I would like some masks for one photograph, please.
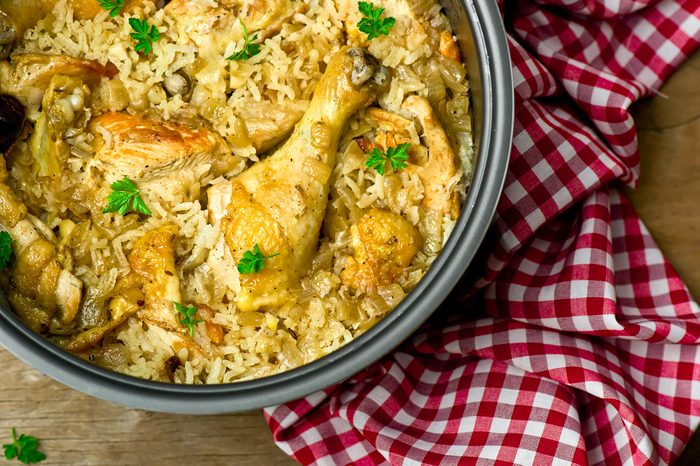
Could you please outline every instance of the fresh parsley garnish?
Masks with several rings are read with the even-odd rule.
[[[358,4],[359,11],[364,17],[358,22],[358,29],[368,35],[367,39],[370,40],[380,37],[382,35],[389,35],[390,31],[394,26],[396,22],[395,18],[389,17],[382,19],[380,18],[384,11],[384,8],[375,8],[373,3],[361,1]]]
[[[375,169],[380,175],[384,176],[387,162],[391,165],[392,169],[396,172],[407,167],[408,151],[412,145],[404,143],[394,147],[387,148],[386,152],[382,152],[379,148],[375,148],[368,153],[369,157],[366,162],[366,166],[371,169]]]
[[[133,31],[130,35],[133,39],[137,41],[135,48],[136,51],[145,55],[152,53],[153,42],[160,40],[160,34],[156,26],[150,25],[146,19],[141,20],[133,17],[129,19],[129,23]]]
[[[152,213],[139,195],[140,191],[130,179],[125,178],[111,184],[112,193],[107,197],[107,206],[103,209],[102,213],[117,213],[124,216],[130,212],[135,212],[148,215]]]
[[[246,251],[237,265],[238,273],[245,274],[250,274],[259,273],[263,268],[268,259],[278,256],[280,254],[277,253],[267,256],[262,253],[259,248],[259,244],[255,243],[252,251]]]
[[[10,235],[5,231],[0,231],[0,270],[7,268],[8,265],[13,255],[13,251],[11,246],[14,241]]]
[[[243,31],[244,39],[245,43],[243,49],[237,52],[235,52],[230,56],[225,59],[227,60],[238,61],[242,61],[250,59],[250,58],[259,54],[261,50],[261,46],[257,44],[251,42],[257,40],[257,34],[255,34],[251,37],[249,37],[248,32],[242,20],[239,20]]]
[[[37,450],[38,446],[38,441],[35,437],[22,434],[17,438],[16,430],[13,426],[12,431],[13,443],[2,445],[4,451],[4,455],[7,460],[16,459],[25,464],[39,463],[47,458],[44,454]]]
[[[116,17],[124,6],[124,0],[98,0],[101,7],[109,12],[109,17]]]
[[[198,311],[197,307],[193,305],[185,306],[177,302],[173,302],[176,310],[182,317],[179,321],[181,325],[186,326],[189,330],[189,332],[191,339],[194,335],[194,330],[195,326],[204,321],[195,318]]]

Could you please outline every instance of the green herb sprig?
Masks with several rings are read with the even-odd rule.
[[[388,147],[385,153],[376,147],[368,153],[369,156],[366,162],[366,166],[371,169],[375,169],[380,175],[385,176],[386,164],[389,163],[392,169],[396,172],[407,167],[408,151],[412,146],[406,142],[395,147]]]
[[[105,10],[109,11],[109,16],[113,18],[117,16],[120,12],[124,6],[124,0],[99,0],[99,5]]]
[[[239,20],[241,26],[243,31],[244,39],[244,46],[242,50],[235,52],[230,56],[226,58],[226,60],[237,61],[242,61],[250,59],[250,58],[259,54],[261,50],[261,45],[252,43],[254,41],[259,37],[255,34],[251,37],[249,37],[247,29],[242,20]]]
[[[182,317],[179,322],[182,325],[189,329],[189,332],[191,339],[194,335],[194,330],[196,325],[204,321],[196,318],[196,315],[198,311],[197,307],[193,305],[185,306],[177,302],[173,302],[176,310]]]
[[[250,274],[259,273],[264,268],[266,261],[281,254],[277,253],[267,256],[260,251],[258,243],[255,243],[252,251],[246,251],[237,265],[238,273],[245,274]]]
[[[137,41],[135,48],[136,51],[144,55],[149,55],[152,51],[153,47],[153,43],[160,39],[160,34],[156,26],[150,25],[146,19],[132,18],[129,19],[129,23],[133,31],[130,35],[133,39]]]
[[[15,458],[22,463],[27,464],[33,464],[38,463],[46,459],[46,457],[42,452],[38,451],[38,441],[35,437],[23,434],[17,436],[16,430],[13,426],[12,431],[12,443],[3,445],[4,455],[7,460],[10,460]]]
[[[395,26],[396,20],[394,17],[381,18],[381,16],[385,10],[382,8],[375,8],[373,3],[361,1],[358,4],[359,11],[364,16],[358,23],[359,30],[367,35],[367,39],[370,40],[380,37],[382,35],[388,36],[391,30]]]
[[[111,184],[112,193],[107,197],[107,206],[103,209],[102,213],[117,213],[124,216],[130,212],[134,212],[146,215],[151,215],[152,213],[139,195],[140,191],[130,179],[125,178]]]
[[[12,245],[14,241],[8,232],[4,231],[0,231],[0,270],[7,268],[11,259],[13,254]]]

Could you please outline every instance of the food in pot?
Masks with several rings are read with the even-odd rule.
[[[459,217],[471,170],[472,152],[468,82],[459,49],[436,0],[361,2],[346,0],[180,0],[158,3],[145,0],[45,0],[28,9],[22,0],[0,2],[0,46],[6,59],[0,62],[0,147],[6,160],[0,171],[0,285],[13,311],[33,330],[75,355],[109,369],[147,379],[191,384],[222,383],[263,377],[303,365],[338,349],[382,319],[416,286],[438,255]]]

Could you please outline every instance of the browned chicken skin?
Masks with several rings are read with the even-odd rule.
[[[364,292],[374,292],[378,286],[385,286],[395,282],[404,274],[405,269],[411,262],[420,248],[421,237],[415,227],[409,222],[398,215],[385,210],[372,209],[350,228],[354,253],[353,257],[347,259],[346,266],[340,276],[344,283],[354,289]]]
[[[144,182],[168,178],[177,184],[176,173],[179,169],[195,167],[204,164],[211,164],[211,171],[216,177],[231,169],[233,161],[230,150],[223,139],[217,134],[201,126],[196,128],[170,122],[159,122],[138,117],[125,113],[108,112],[93,119],[90,124],[90,128],[98,138],[97,151],[91,162],[91,170],[97,170],[108,184],[124,177]]]

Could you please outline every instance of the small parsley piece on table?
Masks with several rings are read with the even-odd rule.
[[[375,8],[373,3],[361,1],[358,4],[359,11],[364,17],[358,23],[358,29],[366,34],[369,41],[382,35],[388,36],[391,30],[394,26],[396,22],[396,18],[390,17],[382,19],[381,16],[384,12],[384,8]]]
[[[240,274],[250,274],[259,273],[264,268],[266,260],[280,255],[277,253],[267,256],[262,253],[259,248],[259,244],[255,243],[252,251],[247,251],[244,253],[242,258],[237,265],[237,268]]]
[[[204,320],[196,319],[196,315],[198,311],[197,307],[193,305],[185,306],[177,302],[173,302],[175,309],[182,317],[179,322],[182,325],[189,329],[189,333],[191,338],[194,336],[194,332],[195,326]]]
[[[16,430],[13,426],[12,433],[13,440],[11,444],[2,445],[5,458],[9,460],[16,458],[22,463],[27,464],[32,464],[39,463],[47,458],[44,454],[37,450],[38,446],[38,441],[35,437],[22,434],[17,438]]]
[[[124,6],[124,0],[98,0],[101,7],[109,12],[109,16],[113,18],[116,17]]]
[[[160,39],[160,34],[156,26],[150,25],[146,19],[141,20],[137,18],[129,18],[129,23],[133,31],[130,35],[133,39],[137,41],[135,48],[136,51],[144,55],[149,55],[152,51],[153,43]]]
[[[0,270],[7,268],[8,265],[13,255],[13,251],[11,246],[14,241],[10,235],[5,231],[0,231]]]
[[[394,147],[387,148],[386,152],[382,152],[380,149],[375,147],[372,151],[368,153],[369,157],[366,162],[367,168],[374,169],[383,177],[385,174],[386,166],[387,162],[395,172],[408,167],[407,161],[408,159],[408,151],[412,145],[404,143]]]
[[[107,197],[107,206],[103,209],[102,213],[117,213],[123,216],[130,212],[134,212],[146,215],[151,215],[152,213],[138,193],[141,192],[130,179],[125,178],[111,184],[112,193]]]
[[[239,20],[241,26],[243,31],[244,39],[245,44],[242,50],[235,52],[230,56],[226,58],[226,60],[237,61],[242,61],[250,59],[250,58],[259,54],[261,50],[261,45],[252,43],[252,41],[257,40],[257,34],[255,34],[251,37],[249,37],[248,32],[242,20]]]

